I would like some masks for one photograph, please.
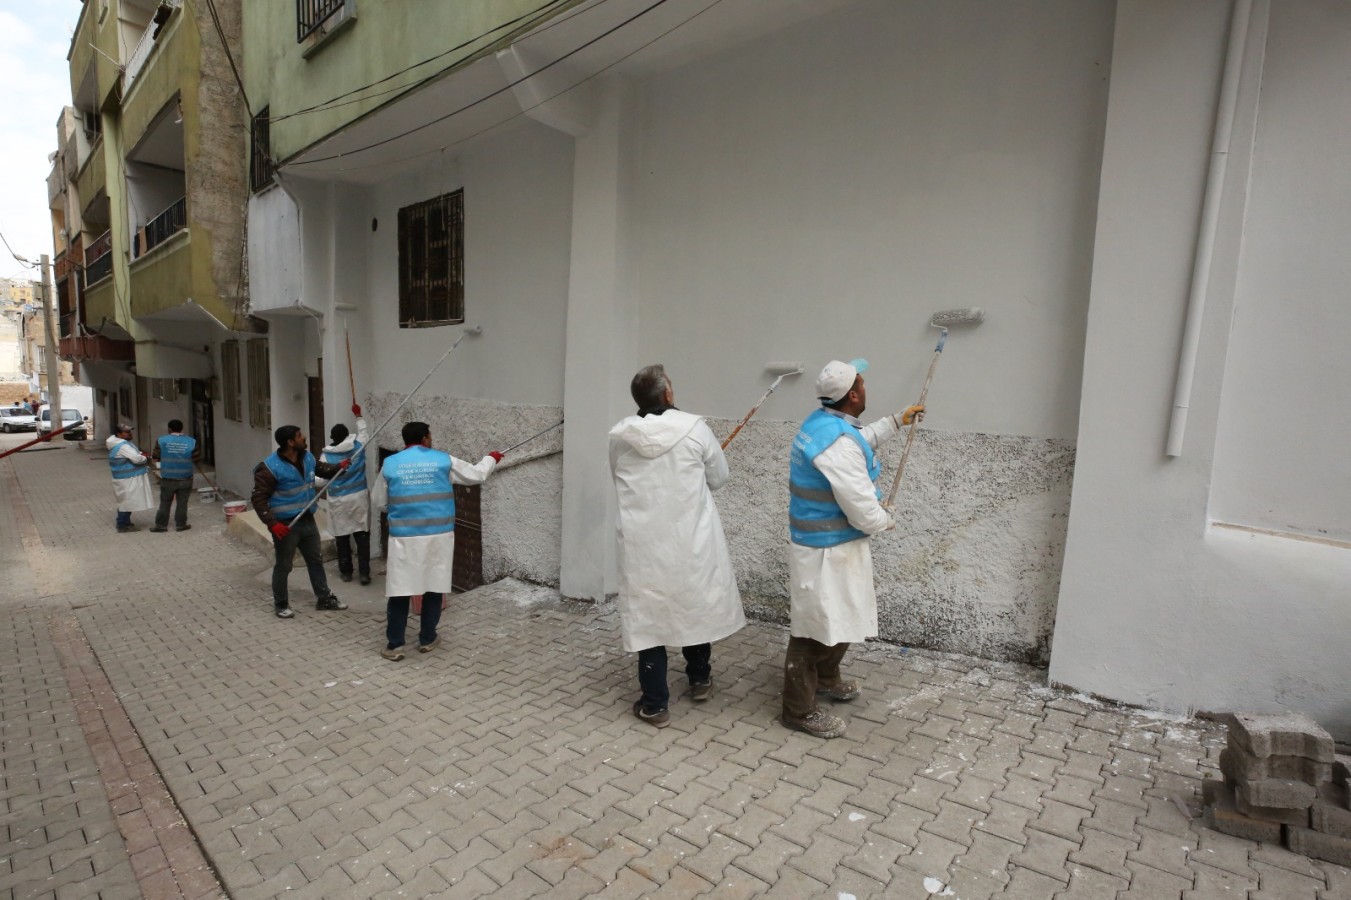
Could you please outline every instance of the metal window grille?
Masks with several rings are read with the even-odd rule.
[[[252,191],[256,192],[272,183],[274,175],[273,162],[271,157],[270,126],[270,105],[265,107],[252,119],[251,133],[250,183]]]
[[[400,209],[398,220],[399,286],[399,326],[406,328],[428,327],[464,322],[464,218],[463,189],[451,193]]]
[[[238,422],[243,421],[239,340],[223,341],[221,346],[222,364],[222,385],[225,419]]]
[[[297,0],[297,42],[303,42],[311,35],[319,31],[326,22],[341,12],[346,4],[346,0]]]
[[[270,386],[268,359],[268,339],[256,339],[247,343],[248,388],[249,398],[249,421],[252,428],[270,428],[271,417]]]
[[[111,231],[109,230],[93,241],[85,251],[85,287],[93,284],[112,274]]]
[[[156,378],[151,380],[151,387],[153,395],[157,399],[169,402],[173,402],[177,401],[179,393],[177,380],[170,378]]]

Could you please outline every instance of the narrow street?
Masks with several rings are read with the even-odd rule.
[[[193,502],[190,532],[116,534],[105,454],[95,444],[58,444],[0,460],[2,582],[0,589],[0,897],[720,897],[1066,898],[1316,900],[1351,897],[1351,871],[1206,830],[1199,817],[1201,780],[1215,769],[1225,733],[1217,724],[1154,716],[1047,689],[1041,671],[878,644],[852,650],[845,665],[865,685],[862,699],[835,709],[849,722],[845,738],[820,742],[776,723],[785,629],[756,622],[714,649],[715,694],[707,704],[691,705],[674,666],[671,727],[659,731],[633,719],[634,659],[621,652],[614,610],[561,600],[555,590],[508,580],[450,600],[441,650],[394,663],[380,659],[384,612],[381,576],[367,588],[332,580],[348,612],[315,612],[301,566],[292,576],[293,621],[272,616],[266,556],[227,537],[220,504]],[[0,450],[27,439],[5,435]]]

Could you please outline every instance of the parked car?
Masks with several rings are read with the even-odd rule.
[[[66,408],[61,411],[61,426],[67,428],[61,435],[66,440],[80,441],[89,439],[89,423],[79,410]],[[37,418],[37,427],[39,434],[47,434],[52,431],[51,414],[51,409],[49,405],[43,405],[40,409]]]
[[[16,406],[14,407],[0,407],[0,429],[5,433],[9,433],[25,431],[33,431],[37,429],[36,418],[30,409],[25,406]]]

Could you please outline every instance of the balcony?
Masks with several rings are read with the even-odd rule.
[[[103,335],[85,335],[83,336],[61,338],[59,342],[59,354],[62,359],[70,361],[117,362],[132,362],[135,358],[135,342],[125,340],[115,340]]]
[[[90,243],[85,255],[85,290],[103,280],[112,274],[113,259],[112,254],[112,235],[110,229]]]
[[[172,232],[149,253],[133,261],[130,268],[130,311],[133,318],[139,320],[180,306],[190,299],[204,297],[204,293],[196,283],[199,272],[196,266],[192,229],[180,228]],[[209,251],[210,242],[205,240],[199,250]]]
[[[187,227],[187,211],[186,196],[179,199],[137,231],[133,252],[135,258],[139,258],[167,240],[179,231]]]
[[[105,323],[117,321],[114,287],[112,279],[105,278],[91,287],[87,286],[81,299],[84,321],[92,328],[101,328]]]
[[[302,43],[312,35],[321,34],[326,30],[324,25],[335,24],[348,16],[350,3],[346,0],[297,0],[297,42]]]
[[[181,0],[165,0],[156,9],[129,58],[123,71],[123,91],[125,95],[145,66],[173,12],[181,6]]]

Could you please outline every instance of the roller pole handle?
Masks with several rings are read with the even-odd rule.
[[[778,376],[772,383],[768,389],[746,415],[727,438],[722,442],[720,449],[725,449],[756,413],[761,406],[775,390],[784,377],[791,373],[785,373]]]
[[[356,405],[358,402],[355,389],[354,374],[350,345],[350,336],[344,320],[344,333],[346,348],[347,365],[349,373],[349,385],[351,390],[352,404]]]
[[[885,501],[882,505],[884,509],[891,510],[912,448],[918,424],[918,416],[911,422],[907,436],[906,441],[890,491]],[[936,367],[943,351],[948,334],[948,330],[943,328],[927,373],[921,393],[916,405],[925,406],[928,390],[933,378]]]

